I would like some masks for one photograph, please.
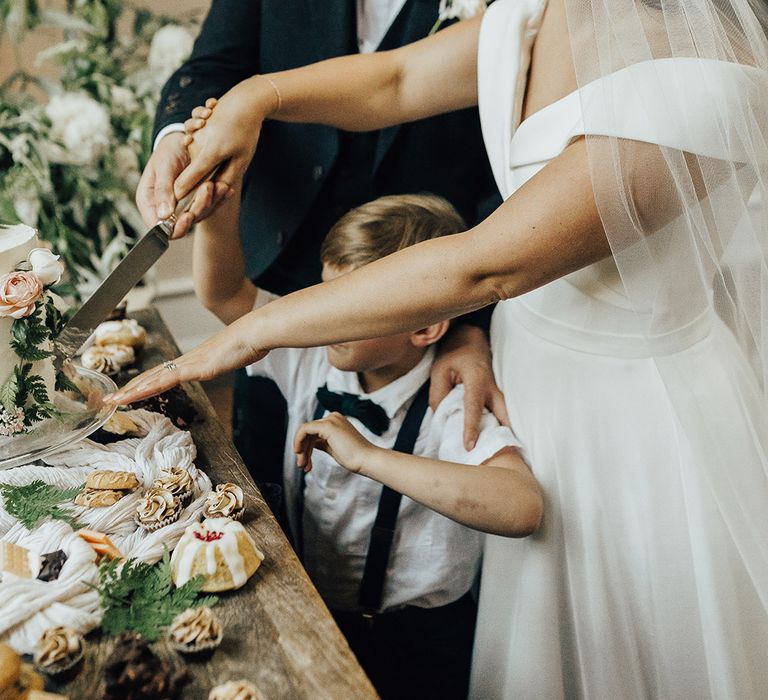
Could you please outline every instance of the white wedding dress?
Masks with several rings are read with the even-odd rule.
[[[471,698],[594,698],[602,700],[645,698],[756,698],[768,696],[768,481],[759,444],[766,445],[765,407],[754,374],[724,323],[708,308],[694,308],[677,328],[649,338],[641,317],[631,307],[613,259],[608,259],[497,306],[491,326],[495,373],[507,400],[511,423],[544,490],[546,507],[542,530],[524,541],[488,536],[483,567]],[[544,9],[542,0],[501,0],[490,7],[482,25],[479,54],[480,113],[487,149],[501,193],[507,198],[585,131],[583,114],[592,90],[612,90],[620,112],[589,122],[602,133],[699,152],[707,147],[708,121],[686,89],[692,74],[704,70],[727,91],[738,81],[741,67],[700,59],[672,58],[637,64],[581,88],[518,124],[529,56]],[[694,129],[636,119],[643,82],[649,74],[667,76],[671,88],[659,110],[693,109],[699,120]],[[713,438],[711,426],[722,428]]]

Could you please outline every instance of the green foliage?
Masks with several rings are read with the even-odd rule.
[[[39,230],[41,238],[52,243],[56,253],[61,255],[75,291],[85,283],[93,286],[107,275],[146,228],[133,202],[139,175],[150,156],[154,115],[163,78],[146,66],[152,37],[169,19],[119,0],[67,0],[64,11],[38,6],[37,0],[0,0],[0,34],[17,42],[27,30],[40,26],[64,32],[64,41],[40,52],[34,65],[53,62],[59,71],[55,78],[40,78],[21,68],[0,86],[0,222],[13,223],[19,220]],[[83,95],[94,100],[90,115],[105,109],[109,123],[100,148],[95,150],[62,143],[49,114],[50,105],[40,100],[40,92],[53,96]],[[84,142],[91,138],[93,129],[78,128]]]
[[[14,371],[9,377],[0,387],[0,403],[6,411],[10,414],[14,412],[16,408],[16,399],[19,392],[19,387],[16,374]]]
[[[40,480],[36,480],[27,485],[17,486],[6,484],[0,484],[0,493],[3,497],[5,510],[30,530],[41,520],[45,518],[57,519],[68,523],[73,527],[79,527],[75,517],[62,508],[61,504],[71,501],[83,487],[81,486],[68,489],[59,489]]]
[[[44,303],[44,313],[45,325],[48,330],[49,337],[53,339],[57,337],[61,331],[64,325],[64,317],[62,313],[56,305],[51,295],[46,295],[46,299]]]
[[[12,322],[11,334],[12,338],[10,343],[11,347],[20,359],[27,362],[36,362],[51,356],[52,352],[41,347],[47,341],[52,337],[47,321],[47,302],[41,298],[36,304],[34,312],[27,317],[16,319]]]
[[[33,363],[50,357],[53,353],[48,348],[63,326],[63,316],[56,307],[50,294],[46,290],[36,304],[34,312],[26,317],[14,320],[11,327],[11,338],[10,345],[21,361],[0,388],[0,403],[10,417],[15,414],[17,407],[23,409],[23,426],[7,428],[8,432],[15,432],[34,423],[57,414],[42,377],[33,373]]]
[[[63,371],[60,370],[56,372],[55,379],[55,391],[60,392],[69,392],[77,394],[81,394],[80,390],[66,375]],[[0,396],[0,401],[2,400]]]
[[[7,25],[9,31],[22,32],[33,28],[39,24],[41,19],[40,9],[37,0],[0,0],[0,17],[5,25]]]
[[[133,560],[129,560],[123,564],[117,560],[102,560],[99,569],[100,582],[98,588],[101,604],[105,611],[101,626],[105,634],[116,635],[129,630],[136,631],[149,641],[155,641],[160,635],[162,628],[170,624],[175,616],[189,608],[215,605],[219,600],[213,596],[198,597],[203,580],[199,575],[176,589],[172,582],[169,553],[166,548],[162,560],[152,565]]]
[[[17,406],[23,410],[23,426],[29,426],[33,423],[57,414],[57,410],[51,402],[44,382],[39,375],[32,374],[32,364],[26,362],[15,366],[12,374],[0,388],[0,402],[8,414],[13,414]]]
[[[32,365],[22,365],[24,373],[20,383],[24,393],[17,398],[18,404],[24,408],[24,422],[26,426],[57,414],[56,409],[49,399],[47,389],[44,382],[40,376],[31,374]],[[20,367],[16,367],[14,372],[18,372]]]

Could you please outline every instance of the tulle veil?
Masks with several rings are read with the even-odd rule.
[[[716,517],[718,524],[692,554],[694,572],[708,567],[747,571],[746,577],[735,577],[727,601],[701,586],[696,604],[727,626],[747,614],[752,623],[768,628],[768,217],[768,4],[758,0],[564,0],[582,111],[595,198],[623,285],[643,328],[643,337],[664,384],[686,449],[695,454],[696,473],[674,475],[691,495],[688,515],[691,526]],[[750,672],[733,665],[734,651],[717,647],[724,635],[712,635],[707,642],[711,690],[714,697],[756,697],[766,690],[749,686]],[[724,326],[731,331],[717,334],[733,361],[702,377],[694,357],[690,363],[667,351],[665,338],[683,332],[705,336]],[[706,500],[716,504],[716,511],[694,512]],[[733,559],[717,561],[723,551],[735,552]],[[614,123],[613,135],[605,135],[606,120]],[[634,123],[647,136],[637,139]],[[742,596],[761,604],[743,604]]]
[[[613,257],[498,306],[494,316],[494,367],[506,393],[510,415],[548,500],[541,530],[533,537],[516,543],[489,536],[486,545],[471,697],[763,698],[768,678],[768,413],[768,9],[762,0],[550,0],[564,5],[578,89],[538,119],[536,113],[514,126],[530,51],[551,7],[543,0],[496,0],[483,19],[478,56],[479,106],[487,147],[500,189],[509,193],[560,152],[569,139],[584,137],[595,200]]]

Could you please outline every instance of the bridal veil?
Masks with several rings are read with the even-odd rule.
[[[742,616],[768,623],[768,258],[768,4],[754,0],[565,0],[589,163],[597,205],[627,297],[641,324],[643,340],[664,384],[684,449],[692,452],[695,469],[673,476],[683,482],[691,529],[700,521],[718,522],[705,539],[692,537],[692,571],[700,573],[710,568],[747,573],[734,576],[730,596],[723,596],[723,587],[697,585],[698,601],[679,601],[710,612],[708,625],[739,625]],[[748,687],[750,674],[733,660],[749,658],[755,650],[723,648],[725,636],[704,630],[704,640],[710,672],[710,689],[714,697],[756,697],[766,689]],[[733,359],[716,368],[667,351],[666,338],[683,333],[706,335],[721,320],[732,331],[715,341],[729,346],[724,355]]]
[[[496,0],[483,21],[478,59],[480,111],[486,145],[502,194],[509,196],[575,138],[585,138],[595,200],[613,255],[608,259],[498,306],[494,316],[494,362],[515,426],[548,498],[542,531],[527,541],[511,542],[489,537],[485,556],[472,697],[675,697],[750,698],[764,696],[768,673],[763,654],[768,640],[768,94],[768,7],[760,0],[564,0],[578,90],[515,125],[530,52],[545,8],[545,0]]]

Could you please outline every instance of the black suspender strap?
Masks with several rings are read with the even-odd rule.
[[[383,486],[377,513],[372,532],[360,589],[359,602],[365,613],[374,613],[380,611],[385,579],[402,495],[389,487]],[[429,388],[429,379],[418,391],[407,412],[395,442],[393,450],[405,453],[412,453],[428,406]]]
[[[402,495],[388,487],[382,485],[382,491],[368,549],[358,602],[366,613],[378,612],[381,606],[383,590]],[[405,453],[412,453],[428,406],[429,388],[429,379],[421,387],[415,396],[407,412],[392,449]],[[298,527],[297,540],[299,557],[303,559],[303,510],[306,473],[302,471],[298,499]],[[318,403],[312,420],[318,420],[325,415],[325,408]]]

